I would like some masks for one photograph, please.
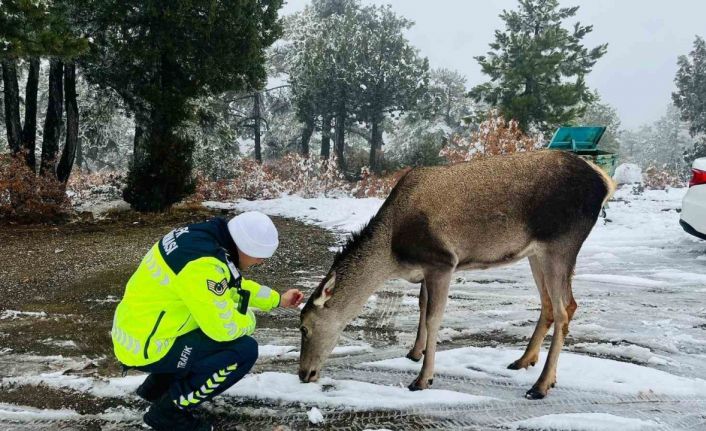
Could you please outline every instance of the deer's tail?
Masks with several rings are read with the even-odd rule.
[[[616,183],[610,176],[607,172],[593,162],[586,160],[589,165],[600,175],[606,187],[607,191],[606,195],[603,200],[602,205],[604,207],[606,203],[613,195],[617,187]]]

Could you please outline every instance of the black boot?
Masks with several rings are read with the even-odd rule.
[[[150,402],[154,402],[164,395],[167,391],[174,379],[174,374],[149,374],[143,383],[136,389],[136,394],[145,400]]]
[[[179,409],[174,403],[168,393],[153,403],[143,417],[144,422],[155,430],[160,431],[212,431],[214,426],[203,418],[196,418],[190,411]]]

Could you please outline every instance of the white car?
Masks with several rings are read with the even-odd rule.
[[[706,239],[706,157],[695,160],[692,166],[692,178],[689,183],[689,189],[683,200],[680,222],[681,225],[686,232],[702,239]]]

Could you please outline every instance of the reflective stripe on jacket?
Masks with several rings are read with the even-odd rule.
[[[266,311],[279,306],[280,296],[276,291],[241,277],[235,265],[229,265],[228,254],[238,255],[228,231],[225,220],[219,218],[174,230],[166,235],[149,250],[128,282],[124,296],[116,310],[111,334],[116,357],[122,363],[129,366],[139,366],[156,362],[167,354],[175,338],[198,328],[215,341],[229,341],[254,332],[256,321],[251,307]]]

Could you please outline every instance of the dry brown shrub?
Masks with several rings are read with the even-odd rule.
[[[70,209],[69,201],[65,192],[65,186],[54,177],[49,175],[45,176],[38,175],[26,165],[24,155],[20,154],[14,156],[10,155],[0,156],[0,220],[4,221],[24,224],[56,221],[65,217]]]
[[[540,144],[538,139],[527,136],[520,130],[518,121],[512,120],[508,121],[495,110],[488,111],[486,120],[481,123],[476,131],[472,132],[470,138],[455,135],[446,146],[440,151],[440,155],[446,159],[450,164],[465,162],[486,156],[508,154],[526,151],[532,151],[538,148]]]
[[[122,198],[122,190],[125,186],[125,173],[117,171],[109,171],[90,173],[85,173],[78,169],[71,173],[66,189],[71,202],[74,206],[86,203],[114,200]]]
[[[325,196],[332,192],[339,192],[344,190],[348,185],[338,166],[336,155],[331,155],[328,160],[323,160],[317,157],[304,157],[298,154],[289,154],[276,162],[271,164],[266,167],[281,185],[286,194],[296,194],[304,197]]]
[[[685,183],[679,176],[664,170],[659,169],[653,166],[651,166],[645,170],[643,174],[643,188],[650,190],[664,190],[668,188],[679,187],[684,187]]]
[[[231,201],[242,198],[250,200],[276,198],[283,194],[295,194],[306,197],[325,195],[331,192],[344,190],[347,185],[337,163],[334,155],[328,160],[322,160],[318,158],[307,158],[297,154],[290,154],[277,161],[267,164],[260,164],[251,159],[240,159],[235,170],[236,178],[213,181],[207,181],[204,175],[197,174],[197,187],[196,192],[190,199],[198,201]]]
[[[375,197],[384,199],[388,196],[394,187],[404,175],[412,169],[410,166],[388,174],[376,175],[371,172],[367,166],[361,169],[361,179],[353,185],[350,192],[354,196],[358,198]]]
[[[204,175],[197,174],[196,178],[197,182],[196,191],[189,200],[206,201],[232,201],[242,198],[250,200],[275,198],[281,194],[280,186],[273,176],[256,161],[251,159],[240,159],[237,166],[234,170],[236,177],[232,179],[225,179],[214,181],[208,181]]]

